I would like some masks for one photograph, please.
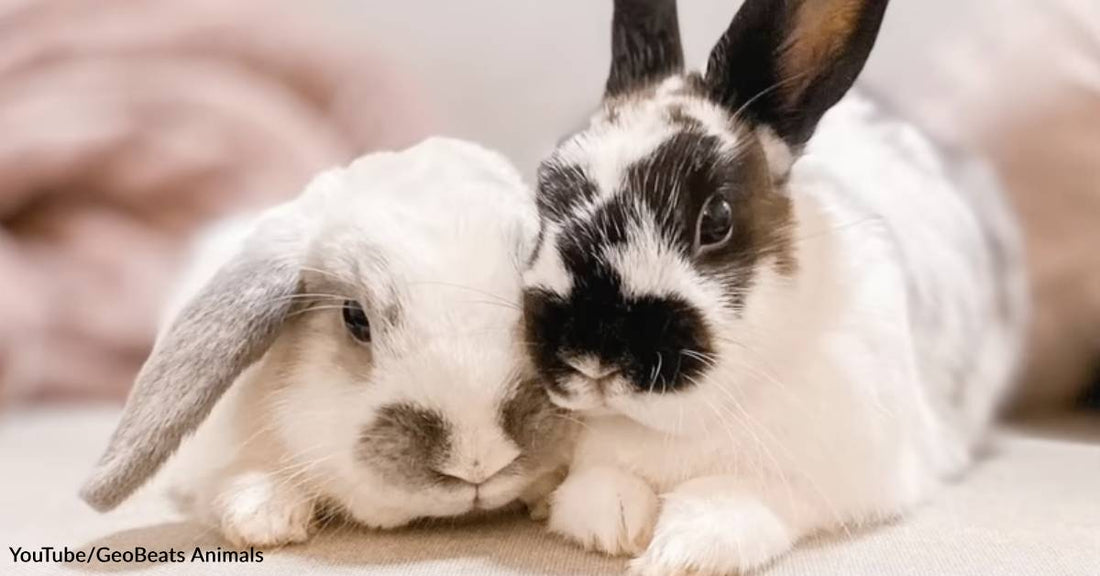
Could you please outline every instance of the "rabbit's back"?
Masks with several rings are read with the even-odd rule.
[[[803,158],[792,169],[792,191],[813,193],[829,214],[829,233],[860,243],[875,238],[883,242],[904,283],[917,372],[940,416],[948,420],[966,443],[974,440],[981,433],[1015,376],[1021,361],[1023,336],[1027,317],[1026,286],[1020,232],[994,174],[979,160],[943,150],[913,126],[891,116],[862,95],[850,94],[824,117]]]

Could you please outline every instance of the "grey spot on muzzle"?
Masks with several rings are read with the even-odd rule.
[[[409,404],[392,404],[382,408],[376,418],[361,430],[355,455],[372,469],[378,471],[388,481],[405,486],[422,487],[439,483],[441,476],[436,470],[446,462],[451,453],[453,428],[450,423],[437,411]]]

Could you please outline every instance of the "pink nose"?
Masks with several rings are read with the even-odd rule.
[[[465,466],[453,466],[438,470],[441,474],[474,486],[479,486],[496,476],[518,458],[519,452],[517,451],[513,454],[503,455],[499,458],[487,462],[475,461]]]

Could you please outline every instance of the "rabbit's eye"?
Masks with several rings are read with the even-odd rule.
[[[730,203],[720,194],[715,194],[708,198],[701,211],[698,218],[695,237],[697,250],[701,251],[720,247],[726,243],[731,236],[733,225],[733,212]]]
[[[365,312],[360,303],[353,300],[345,300],[342,313],[345,326],[351,336],[358,341],[366,343],[371,341],[370,324]]]

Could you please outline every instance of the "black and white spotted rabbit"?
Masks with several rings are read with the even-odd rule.
[[[540,245],[524,282],[528,350],[543,373],[553,401],[584,416],[585,424],[569,477],[551,497],[550,528],[587,547],[613,554],[636,554],[632,569],[645,575],[734,573],[766,565],[806,536],[902,515],[967,466],[1019,364],[1026,305],[1018,231],[992,177],[974,162],[945,156],[914,127],[887,117],[870,100],[848,92],[872,49],[887,0],[747,0],[712,51],[704,74],[684,72],[674,0],[619,0],[615,3],[612,64],[603,106],[584,129],[561,144],[539,169],[538,199],[543,228]]]

